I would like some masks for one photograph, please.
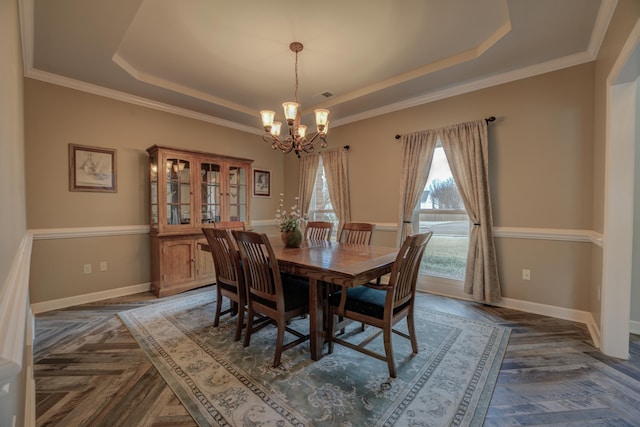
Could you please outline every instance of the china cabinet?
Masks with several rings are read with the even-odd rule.
[[[150,195],[151,289],[158,296],[167,296],[215,282],[215,276],[211,254],[200,249],[198,243],[207,243],[200,229],[221,221],[243,221],[250,225],[250,172],[252,160],[225,156],[202,152],[154,145],[147,149],[150,161]]]

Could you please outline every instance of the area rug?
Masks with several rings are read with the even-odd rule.
[[[334,351],[315,362],[310,359],[308,341],[283,353],[281,367],[272,368],[276,327],[268,326],[252,335],[250,347],[242,348],[242,342],[233,342],[235,318],[223,317],[218,328],[212,327],[215,310],[215,291],[212,290],[120,313],[121,318],[165,380],[200,426],[480,426],[485,418],[510,333],[509,329],[418,307],[415,316],[419,347],[418,354],[412,355],[409,340],[394,335],[393,342],[398,378],[389,378],[386,363],[338,345],[334,345]],[[372,330],[360,331],[360,326],[355,324],[353,330],[347,329],[346,336],[357,340]],[[300,318],[292,322],[292,328],[308,331],[308,318]],[[382,337],[369,346],[382,352]],[[404,320],[398,327],[406,326]]]

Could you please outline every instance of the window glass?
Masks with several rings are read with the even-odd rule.
[[[434,153],[430,173],[421,198],[416,214],[419,219],[419,232],[433,231],[433,235],[427,247],[426,254],[421,263],[421,274],[443,277],[456,280],[464,280],[469,234],[469,219],[453,177],[445,153],[439,142]]]
[[[332,236],[332,240],[336,240],[338,221],[331,202],[324,169],[321,156],[317,173],[312,197],[308,214],[306,219],[309,221],[328,221],[333,223]]]

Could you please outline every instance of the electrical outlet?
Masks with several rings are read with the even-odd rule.
[[[84,264],[83,269],[84,274],[91,274],[92,272],[92,265],[90,264]]]
[[[107,261],[101,261],[99,267],[101,272],[107,271],[108,270],[108,266]]]
[[[531,278],[531,271],[528,269],[523,269],[522,272],[522,279],[525,280],[530,280]]]

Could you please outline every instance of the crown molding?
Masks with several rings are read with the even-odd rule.
[[[24,76],[33,79],[105,97],[173,114],[233,129],[262,136],[264,130],[251,127],[190,110],[122,92],[89,83],[32,68],[25,68]]]
[[[443,90],[433,92],[407,100],[332,121],[332,127],[339,126],[417,106],[459,95],[561,69],[592,61],[596,58],[617,4],[618,0],[603,0],[601,4],[587,49],[582,52],[498,75],[480,79]],[[263,129],[240,124],[205,114],[155,101],[39,70],[33,68],[34,20],[34,0],[19,0],[24,68],[26,77],[142,106],[257,135],[263,135]]]

